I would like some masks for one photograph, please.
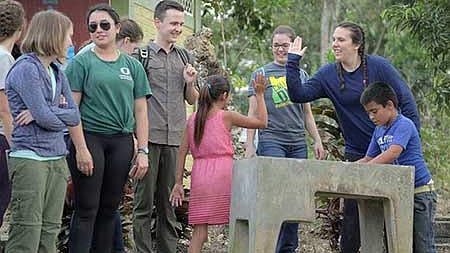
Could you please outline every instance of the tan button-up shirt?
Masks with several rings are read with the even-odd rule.
[[[173,49],[168,53],[154,42],[150,42],[149,46],[149,54],[148,71],[147,69],[149,83],[153,93],[152,97],[148,101],[149,135],[149,141],[156,144],[175,145],[180,145],[186,121],[186,111],[184,91],[185,91],[185,82],[183,76],[184,65],[178,53]]]

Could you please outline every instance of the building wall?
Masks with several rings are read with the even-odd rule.
[[[110,3],[113,8],[117,11],[121,18],[125,17],[129,17],[129,1],[127,0],[110,0]]]
[[[50,0],[18,0],[24,7],[27,21],[29,22],[35,13],[43,10],[52,9],[58,10],[68,16],[72,20],[74,32],[73,39],[74,46],[78,50],[79,46],[85,41],[89,39],[89,34],[87,30],[86,17],[87,12],[90,6],[100,3],[109,3],[109,0]]]
[[[153,9],[160,0],[17,0],[22,3],[26,11],[26,17],[28,22],[34,14],[39,11],[49,9],[55,9],[67,15],[72,20],[74,27],[73,43],[77,51],[83,42],[89,39],[89,34],[87,30],[86,19],[86,14],[89,8],[94,5],[100,3],[108,3],[117,10],[120,16],[135,19],[142,28],[144,33],[144,44],[150,40],[155,38],[156,30],[153,24]],[[195,25],[194,16],[199,20],[201,15],[194,14],[196,9],[200,4],[200,0],[176,0],[185,7],[185,23],[183,32],[177,43],[179,46],[183,46],[183,43],[186,37],[193,34]]]

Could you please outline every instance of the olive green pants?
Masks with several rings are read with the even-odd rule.
[[[12,185],[11,208],[11,217],[9,237],[6,247],[6,253],[57,253],[56,244],[57,236],[60,230],[64,201],[69,174],[66,159],[62,158],[56,160],[46,161],[40,161],[22,158],[9,158],[8,164],[10,177]]]
[[[152,252],[151,225],[152,208],[155,201],[157,215],[156,228],[156,252],[161,253],[176,253],[178,237],[175,227],[177,223],[174,209],[169,201],[169,197],[175,181],[176,162],[176,158],[178,151],[178,146],[158,145],[149,143],[149,171],[143,179],[135,181],[134,209],[133,226],[133,234],[137,253],[148,253]]]

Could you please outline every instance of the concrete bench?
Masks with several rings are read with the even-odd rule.
[[[390,253],[412,253],[413,196],[414,192],[414,168],[405,166],[381,165],[371,165],[354,163],[266,157],[254,158],[235,161],[233,168],[232,194],[230,226],[230,253],[274,253],[281,224],[286,221],[297,222],[312,222],[315,218],[315,208],[314,195],[322,195],[357,199],[359,207],[362,253],[383,252],[384,244],[383,233],[384,221],[386,221],[387,245]]]

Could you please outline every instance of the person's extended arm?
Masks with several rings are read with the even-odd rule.
[[[147,106],[146,97],[142,97],[134,100],[135,110],[134,115],[135,113],[136,125],[136,133],[138,148],[147,147],[148,145],[148,125],[149,125],[148,121]],[[136,168],[133,178],[138,179],[142,179],[148,171],[148,158],[147,154],[143,153],[137,153],[136,162],[135,164]]]
[[[299,63],[303,55],[306,50],[306,47],[302,48],[302,39],[298,36],[291,45],[289,49],[288,60],[286,66],[286,79],[288,90],[288,94],[292,102],[297,103],[305,103],[310,102],[316,99],[321,97],[325,97],[325,95],[319,80],[316,75],[304,83],[302,81],[300,74],[300,70]]]
[[[245,157],[249,158],[255,156],[255,154],[254,139],[256,130],[254,129],[246,129],[247,133],[246,146],[245,153]],[[251,117],[256,117],[256,111],[257,105],[256,96],[250,96],[248,100],[249,100],[248,116]]]
[[[82,128],[82,121],[77,126],[68,128],[73,145],[74,144],[76,152],[77,169],[81,171],[84,175],[91,176],[93,173],[93,162],[92,157],[85,141],[84,134]],[[80,92],[73,92],[73,96],[74,100],[77,104],[80,104],[82,95]]]
[[[186,125],[181,144],[177,155],[176,168],[176,173],[175,184],[170,195],[169,201],[171,202],[172,206],[181,206],[184,199],[183,175],[184,173],[185,163],[189,148],[188,129]]]
[[[399,157],[403,150],[403,149],[400,145],[394,144],[388,148],[388,149],[366,163],[373,164],[390,164]]]
[[[403,150],[403,147],[399,144],[393,143],[387,150],[383,152],[380,148],[377,142],[376,138],[376,134],[375,134],[377,130],[375,130],[371,138],[365,157],[357,161],[362,163],[379,164],[390,164],[399,157]],[[404,135],[407,137],[403,137],[396,134],[397,138],[392,141],[403,140],[409,140],[409,131],[405,131],[400,131],[400,135]]]
[[[224,118],[225,124],[230,130],[232,126],[244,127],[249,129],[252,128],[254,129],[259,128],[266,128],[268,125],[268,115],[264,98],[264,92],[267,86],[266,84],[266,80],[262,72],[258,72],[256,75],[254,80],[251,80],[252,86],[254,87],[257,107],[256,110],[256,117],[245,116],[239,113],[230,111],[226,111],[224,114]]]
[[[0,119],[3,126],[3,128],[4,134],[9,145],[10,147],[12,143],[13,118],[10,111],[7,97],[4,91],[5,90],[0,90]]]
[[[325,152],[322,143],[321,138],[318,132],[314,117],[309,103],[305,103],[307,104],[304,104],[304,119],[306,128],[308,132],[312,138],[314,142],[314,152],[316,159],[320,159],[321,160],[325,158]]]
[[[5,137],[10,147],[11,147],[12,142],[13,120],[9,106],[8,101],[5,90],[5,80],[8,73],[13,63],[9,57],[5,57],[1,56],[0,59],[0,120],[2,124]]]

